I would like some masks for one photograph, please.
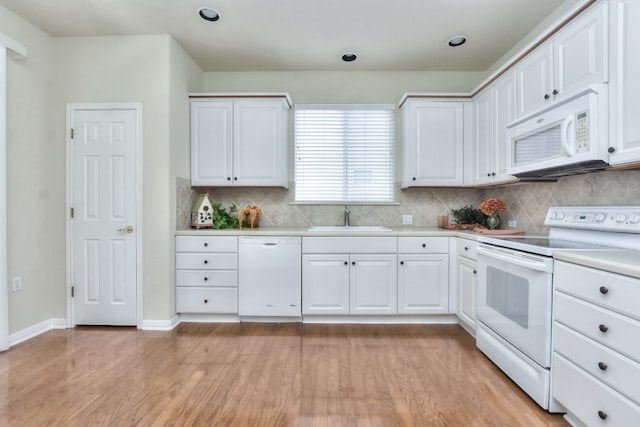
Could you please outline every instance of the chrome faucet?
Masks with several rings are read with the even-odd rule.
[[[348,226],[350,225],[349,220],[349,218],[351,211],[349,210],[347,205],[345,205],[344,214],[344,226]]]

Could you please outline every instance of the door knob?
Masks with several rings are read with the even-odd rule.
[[[127,226],[123,228],[117,229],[118,232],[122,232],[131,233],[134,231],[134,227],[130,225]]]

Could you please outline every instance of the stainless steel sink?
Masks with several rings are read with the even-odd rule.
[[[380,226],[357,226],[352,225],[348,226],[311,226],[307,231],[316,232],[378,232],[391,231],[391,229],[386,227]]]

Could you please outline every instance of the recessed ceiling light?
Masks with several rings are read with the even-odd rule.
[[[207,7],[203,7],[198,10],[198,12],[199,16],[203,19],[212,22],[218,21],[220,17],[218,13],[218,12],[213,9]]]
[[[346,62],[352,62],[356,60],[357,56],[356,54],[351,52],[346,52],[348,53],[344,53],[341,57],[342,60]]]
[[[466,38],[463,36],[454,36],[448,40],[448,45],[452,47],[455,47],[463,45],[466,41]]]

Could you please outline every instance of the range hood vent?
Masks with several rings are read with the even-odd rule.
[[[587,173],[604,170],[609,167],[608,163],[602,160],[589,160],[560,166],[514,174],[518,178],[522,181],[547,180],[554,180],[561,177]]]

